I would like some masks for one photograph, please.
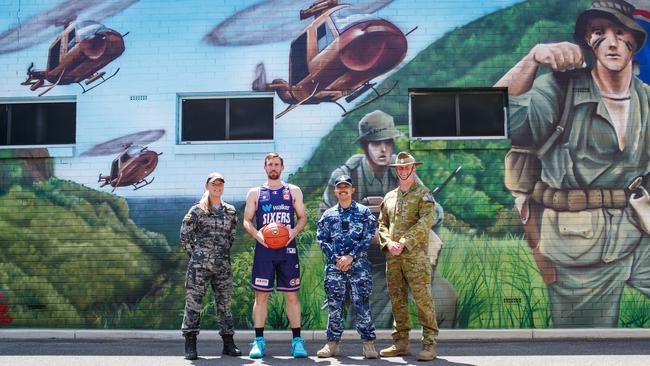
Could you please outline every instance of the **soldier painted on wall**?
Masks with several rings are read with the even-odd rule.
[[[618,327],[620,303],[625,284],[650,297],[650,215],[650,199],[644,187],[648,185],[647,175],[650,171],[650,87],[634,76],[632,57],[646,42],[647,34],[633,19],[634,7],[623,0],[597,0],[577,17],[574,32],[575,43],[538,44],[495,85],[507,88],[510,98],[510,133],[514,147],[506,160],[506,185],[513,193],[532,249],[544,280],[547,284],[554,327]],[[542,65],[553,72],[535,78],[536,73]],[[585,58],[588,54],[594,59],[593,66],[586,68]]]
[[[230,250],[234,241],[238,219],[235,208],[222,200],[225,181],[220,173],[215,172],[208,175],[205,185],[206,191],[200,201],[190,209],[183,219],[180,231],[180,242],[189,259],[185,284],[186,292],[186,301],[182,326],[182,332],[185,338],[185,359],[194,360],[198,358],[196,342],[200,329],[200,314],[207,287],[212,286],[220,332],[223,342],[222,354],[239,357],[241,353],[233,341],[234,329],[231,309],[232,291],[232,273],[230,261]]]
[[[359,121],[358,130],[359,134],[355,142],[360,143],[364,153],[351,156],[343,165],[333,171],[320,204],[321,213],[336,204],[337,200],[334,191],[334,182],[340,175],[349,175],[356,185],[352,199],[369,207],[377,217],[379,213],[379,205],[386,193],[398,186],[399,181],[395,172],[388,164],[395,160],[394,147],[394,139],[403,135],[395,126],[393,117],[382,111],[376,110],[367,114]],[[375,326],[381,329],[391,329],[393,321],[387,294],[385,270],[387,261],[378,244],[378,237],[376,237],[369,249],[368,254],[373,280],[373,295],[371,299],[371,307]],[[436,249],[432,255],[433,267],[432,292],[438,304],[438,319],[440,323],[452,325],[456,318],[458,295],[454,288],[435,268],[438,253],[442,243],[432,231]],[[436,214],[433,228],[441,227],[443,212],[441,205],[436,205]],[[346,327],[355,327],[353,309],[350,309],[352,314],[346,321]]]
[[[363,356],[367,359],[374,359],[378,357],[374,344],[376,336],[370,308],[370,301],[372,286],[372,280],[367,252],[375,235],[377,227],[376,219],[367,207],[354,201],[352,197],[355,190],[351,177],[342,174],[335,181],[335,191],[338,203],[324,212],[317,225],[317,240],[326,259],[324,274],[324,287],[328,304],[327,344],[317,352],[317,357],[334,357],[340,354],[339,344],[343,331],[343,314],[346,290],[350,289],[351,304],[356,310],[356,328],[363,342]]]

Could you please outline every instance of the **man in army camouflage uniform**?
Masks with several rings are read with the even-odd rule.
[[[223,340],[223,349],[221,353],[232,356],[238,356],[242,354],[233,341],[234,330],[231,309],[232,283],[232,274],[230,260],[230,249],[234,241],[238,219],[235,208],[221,199],[224,189],[225,180],[221,174],[215,172],[208,175],[205,187],[206,191],[200,201],[190,209],[183,219],[180,232],[180,243],[190,259],[188,265],[185,285],[186,289],[186,301],[182,328],[182,332],[185,338],[185,358],[191,360],[197,359],[196,341],[200,328],[200,314],[204,296],[208,285],[211,285],[214,293],[216,312],[220,326],[220,334]]]
[[[387,255],[386,276],[394,321],[394,327],[392,335],[394,341],[393,345],[380,351],[380,356],[391,357],[410,354],[409,341],[410,322],[408,307],[409,288],[414,298],[418,311],[418,318],[423,328],[421,352],[417,356],[418,360],[425,361],[432,360],[437,357],[435,338],[439,331],[436,319],[435,307],[431,291],[431,267],[427,254],[427,245],[429,238],[429,231],[433,222],[435,201],[429,189],[416,180],[416,166],[423,163],[417,162],[408,152],[400,152],[392,166],[396,168],[396,173],[399,179],[399,187],[387,193],[381,205],[379,220],[379,234],[381,248]]]
[[[343,332],[343,311],[346,288],[350,287],[352,303],[356,310],[357,331],[363,341],[363,354],[365,359],[374,359],[379,356],[374,347],[375,329],[371,316],[370,303],[372,280],[367,255],[367,251],[376,232],[376,219],[367,207],[356,202],[352,198],[355,189],[351,177],[342,174],[335,181],[335,193],[339,203],[325,211],[318,223],[317,232],[317,240],[326,258],[324,285],[328,304],[327,344],[317,352],[318,357],[333,357],[340,354],[338,343]]]
[[[534,220],[541,223],[536,230],[527,230],[529,245],[551,264],[539,267],[547,284],[554,327],[618,327],[622,291],[627,284],[650,298],[650,232],[645,225],[650,218],[643,211],[649,209],[646,192],[637,186],[638,192],[627,187],[638,177],[645,177],[642,184],[648,188],[647,176],[650,171],[650,113],[649,109],[650,87],[634,76],[632,57],[645,43],[648,34],[634,20],[634,7],[623,0],[597,0],[578,16],[574,30],[575,43],[538,44],[497,83],[497,87],[508,87],[510,111],[510,133],[513,144],[524,148],[542,164],[536,179],[521,179],[516,171],[505,183],[516,197],[515,202],[526,225]],[[594,65],[587,69],[583,52],[589,52],[594,58]],[[535,78],[541,65],[554,71]],[[641,208],[636,203],[642,201],[633,193],[644,193]],[[514,163],[507,173],[517,170]],[[565,128],[561,128],[560,121],[566,121]]]
[[[349,175],[357,186],[352,198],[356,201],[368,206],[376,216],[379,212],[379,205],[386,193],[398,186],[399,181],[394,170],[389,167],[390,163],[395,160],[394,147],[394,139],[403,135],[395,126],[393,117],[382,111],[376,110],[367,114],[359,121],[358,128],[359,137],[354,141],[360,143],[364,153],[353,155],[341,166],[333,171],[320,204],[320,213],[336,204],[337,200],[334,191],[334,182],[341,175]],[[373,296],[371,300],[371,308],[375,327],[386,329],[391,328],[393,321],[387,294],[385,271],[386,263],[385,255],[380,251],[376,237],[368,251],[368,255],[373,279]],[[437,302],[438,320],[447,324],[452,325],[456,319],[458,296],[454,288],[435,268],[435,263],[432,271],[432,292]],[[441,205],[435,205],[436,212],[433,229],[442,226],[443,210]],[[350,310],[346,323],[347,327],[354,327],[354,309]],[[442,243],[438,240],[436,245],[438,252]],[[437,257],[434,261],[437,265]]]

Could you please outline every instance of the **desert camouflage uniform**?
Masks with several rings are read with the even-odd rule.
[[[408,307],[408,292],[410,288],[418,309],[418,317],[423,328],[422,345],[435,344],[435,338],[439,331],[436,319],[435,307],[431,291],[431,266],[427,253],[427,245],[429,237],[429,232],[434,219],[434,208],[435,202],[429,189],[415,180],[407,192],[402,192],[398,188],[386,194],[382,203],[379,219],[379,228],[380,244],[387,257],[386,273],[388,290],[391,302],[392,311],[395,322],[392,336],[395,341],[408,340],[410,325]],[[391,241],[398,241],[404,245],[404,249],[399,256],[393,256],[388,253],[387,244]]]
[[[183,219],[180,234],[181,245],[190,258],[188,265],[185,285],[186,289],[186,302],[182,328],[183,334],[194,333],[198,334],[200,330],[200,313],[204,296],[209,283],[212,287],[214,294],[217,317],[220,325],[220,335],[233,335],[234,331],[231,309],[232,283],[232,274],[230,260],[230,249],[234,240],[238,218],[234,206],[224,202],[221,206],[213,207],[212,213],[206,213],[197,205],[193,206]]]
[[[329,313],[328,317],[327,336],[328,341],[339,341],[343,332],[343,311],[346,287],[351,288],[351,298],[357,314],[357,322],[356,327],[361,339],[367,341],[376,339],[374,324],[372,320],[369,301],[372,288],[372,280],[367,252],[376,230],[376,219],[367,207],[352,201],[351,206],[346,209],[336,205],[326,211],[318,222],[317,239],[325,255],[327,262],[325,266],[324,283]],[[354,259],[351,267],[346,273],[336,268],[336,256],[351,255]]]

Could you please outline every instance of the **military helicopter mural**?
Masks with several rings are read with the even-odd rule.
[[[100,156],[118,153],[119,155],[112,161],[109,175],[99,174],[98,182],[101,188],[107,185],[113,186],[112,193],[118,187],[132,186],[137,190],[152,183],[156,178],[146,179],[156,168],[159,160],[158,156],[163,154],[148,149],[148,147],[143,145],[159,140],[164,134],[165,130],[147,130],[113,139],[97,145],[80,155],[83,156]]]
[[[40,97],[58,85],[79,84],[84,93],[100,85],[117,74],[119,68],[109,76],[101,69],[120,56],[125,50],[123,38],[126,34],[122,34],[101,24],[101,20],[116,14],[136,2],[138,0],[120,0],[116,1],[102,0],[87,1],[79,0],[71,0],[62,3],[0,34],[0,54],[18,51],[32,46],[51,38],[51,30],[63,27],[49,46],[47,64],[44,70],[35,70],[33,62],[27,69],[27,79],[20,85],[28,85],[32,91],[45,88],[39,95]],[[94,83],[90,88],[85,87]]]
[[[336,0],[318,0],[308,7],[299,11],[301,21],[313,17],[311,22],[291,43],[289,59],[289,81],[275,79],[271,83],[267,83],[264,63],[257,64],[252,89],[256,91],[275,91],[282,101],[290,105],[275,117],[279,118],[300,105],[332,102],[338,105],[345,115],[366,105],[387,94],[397,86],[397,81],[386,90],[381,92],[375,89],[372,80],[397,66],[405,58],[407,46],[406,34],[389,21],[361,11],[356,7],[346,4],[341,4]],[[370,89],[377,95],[349,110],[339,103],[339,99],[344,97],[349,104]],[[223,44],[224,36],[213,31],[205,37],[208,42]],[[385,6],[388,2],[384,1],[376,5],[376,9]]]
[[[37,96],[43,95],[58,85],[65,85],[78,82],[84,93],[95,88],[113,77],[119,72],[119,68],[108,77],[104,77],[106,73],[100,70],[122,54],[125,50],[123,38],[126,34],[122,35],[114,30],[110,29],[95,21],[87,20],[85,21],[75,21],[65,26],[63,32],[59,34],[51,44],[49,48],[47,66],[45,70],[34,70],[33,62],[27,69],[27,79],[20,85],[29,85],[32,91],[43,87],[47,88]],[[82,85],[82,81],[86,86],[98,80],[103,80],[87,89]]]

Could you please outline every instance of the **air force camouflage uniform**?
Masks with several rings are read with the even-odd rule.
[[[436,318],[436,313],[431,291],[431,266],[427,253],[427,245],[429,238],[429,232],[434,219],[434,208],[435,202],[430,191],[416,180],[406,192],[402,192],[398,188],[387,193],[382,203],[379,219],[379,228],[380,244],[387,257],[386,274],[388,288],[394,320],[393,338],[396,342],[407,341],[410,329],[408,306],[408,292],[410,288],[418,309],[418,318],[423,328],[422,345],[435,345],[435,338],[439,331]],[[387,244],[391,241],[397,241],[404,245],[402,253],[396,257],[389,254]]]
[[[347,208],[341,208],[338,204],[326,210],[318,223],[317,234],[317,240],[321,247],[326,258],[324,286],[327,297],[328,311],[327,340],[338,342],[343,332],[342,318],[346,287],[351,289],[351,298],[357,314],[357,330],[361,338],[365,341],[374,340],[376,337],[369,304],[372,287],[372,280],[367,252],[376,230],[376,219],[367,207],[352,201],[351,206]],[[351,267],[346,273],[336,268],[336,256],[351,255],[354,259]]]
[[[193,206],[183,219],[180,234],[181,245],[190,258],[188,266],[185,286],[186,290],[186,303],[182,327],[183,335],[190,333],[198,334],[200,327],[200,313],[204,295],[210,283],[214,293],[216,312],[220,326],[220,336],[235,334],[231,310],[232,282],[232,274],[230,260],[230,249],[233,243],[238,219],[234,206],[224,202],[221,206],[213,207],[211,213],[206,213],[197,205]]]

